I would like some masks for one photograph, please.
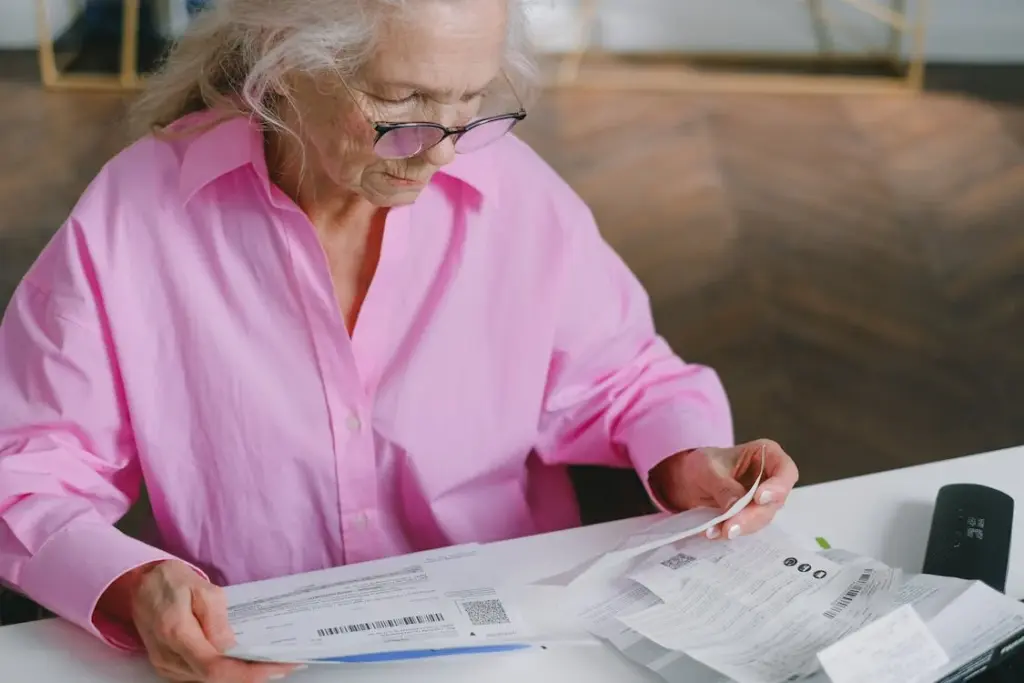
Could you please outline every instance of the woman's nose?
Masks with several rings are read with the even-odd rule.
[[[452,137],[447,138],[424,153],[424,159],[431,165],[438,167],[444,166],[452,162],[455,157],[455,143]]]

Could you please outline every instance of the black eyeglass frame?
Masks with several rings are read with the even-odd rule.
[[[385,135],[395,130],[407,128],[429,128],[441,131],[443,135],[438,141],[428,147],[424,147],[410,157],[422,154],[439,145],[449,138],[454,136],[456,145],[460,137],[477,127],[497,121],[508,120],[515,121],[510,126],[506,134],[527,117],[527,112],[520,97],[507,74],[502,70],[502,75],[508,84],[513,96],[519,104],[518,111],[491,116],[471,122],[464,126],[450,127],[434,122],[397,122],[375,121],[368,117],[355,97],[350,86],[343,80],[342,85],[376,134],[372,145],[376,146]]]
[[[407,128],[429,128],[441,131],[443,135],[439,140],[429,147],[425,147],[416,154],[423,153],[440,144],[450,137],[454,137],[456,144],[461,136],[477,127],[497,121],[512,120],[516,121],[509,126],[509,133],[513,127],[526,118],[527,112],[523,107],[516,112],[511,112],[488,117],[471,122],[465,126],[453,127],[447,127],[441,124],[433,122],[370,122],[376,133],[374,146],[387,134],[395,130]]]

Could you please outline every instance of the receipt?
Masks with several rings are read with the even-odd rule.
[[[978,581],[967,582],[967,588],[948,603],[938,614],[927,620],[929,628],[952,661],[940,673],[944,676],[961,667],[1002,642],[1016,635],[1024,638],[1024,604],[1009,597]]]
[[[930,674],[949,661],[948,656],[914,608],[909,603],[889,613],[820,652],[817,657],[833,683],[908,683],[931,679]]]
[[[660,547],[688,538],[702,534],[712,527],[733,517],[751,502],[763,478],[765,465],[764,449],[762,449],[758,474],[748,491],[725,512],[719,512],[710,508],[698,508],[670,516],[625,539],[619,546],[564,573],[542,580],[539,584],[565,586],[587,582],[597,582],[606,581],[621,571],[623,565],[631,560]]]
[[[685,654],[664,648],[623,624],[619,617],[661,604],[661,600],[644,586],[626,579],[620,579],[598,584],[589,584],[588,602],[579,616],[593,634],[615,647],[628,659],[659,674],[666,683],[728,683],[728,679]]]
[[[698,536],[663,548],[645,559],[644,565],[628,577],[663,600],[660,604],[617,617],[626,626],[668,650],[681,652],[740,683],[779,683],[814,674],[820,667],[816,657],[819,651],[895,608],[895,589],[902,572],[886,567],[839,564],[787,539],[784,534],[771,529],[721,544]]]

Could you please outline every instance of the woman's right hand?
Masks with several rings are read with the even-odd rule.
[[[158,673],[169,680],[193,683],[261,683],[282,678],[297,667],[291,665],[252,663],[226,657],[221,654],[235,644],[234,634],[227,617],[227,603],[222,589],[207,581],[184,563],[176,561],[163,561],[142,568],[123,578],[129,583],[124,589],[129,600],[132,621]]]

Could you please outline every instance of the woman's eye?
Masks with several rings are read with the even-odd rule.
[[[392,105],[409,104],[418,101],[421,96],[417,93],[413,93],[407,96],[399,98],[391,98],[379,97],[378,99],[383,102]]]

